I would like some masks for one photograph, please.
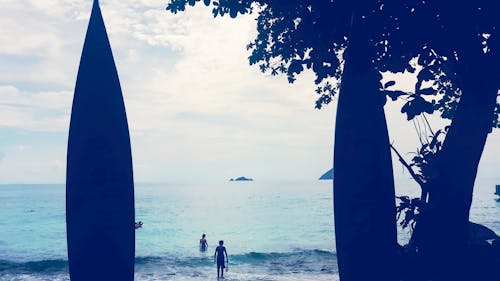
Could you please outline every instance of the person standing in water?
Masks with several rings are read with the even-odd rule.
[[[208,246],[208,244],[206,238],[206,234],[202,234],[202,237],[199,242],[199,247],[201,252],[205,252],[207,250]]]
[[[219,240],[219,245],[215,250],[214,257],[214,261],[217,265],[217,278],[219,278],[219,274],[221,278],[223,278],[224,268],[226,267],[225,262],[224,253],[226,257],[226,261],[228,264],[228,257],[226,249],[223,245],[224,244],[223,240]]]

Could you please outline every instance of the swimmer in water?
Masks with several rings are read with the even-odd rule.
[[[208,244],[206,238],[206,234],[202,234],[202,237],[199,242],[199,247],[201,252],[205,252],[207,250],[208,246]]]
[[[143,224],[143,222],[141,221],[137,222],[135,222],[134,227],[135,225],[135,229],[141,228]]]

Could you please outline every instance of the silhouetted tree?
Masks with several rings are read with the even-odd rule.
[[[498,90],[500,86],[500,50],[498,6],[495,1],[480,0],[459,2],[448,0],[439,1],[409,0],[350,1],[346,0],[323,1],[305,0],[204,0],[205,5],[211,6],[214,16],[236,15],[257,12],[257,38],[248,45],[250,64],[258,64],[262,72],[274,74],[285,74],[292,83],[304,69],[311,69],[316,75],[317,92],[320,96],[316,104],[317,109],[330,102],[341,85],[337,118],[364,118],[364,128],[356,119],[350,120],[355,128],[361,130],[376,128],[383,132],[373,135],[374,143],[385,143],[385,117],[379,112],[384,102],[378,99],[376,93],[381,92],[393,99],[403,98],[407,101],[401,109],[410,120],[425,113],[431,114],[438,110],[442,117],[453,119],[445,138],[427,167],[425,199],[429,204],[418,225],[419,231],[418,244],[428,263],[429,272],[436,280],[460,280],[467,277],[455,269],[461,266],[466,250],[469,212],[477,169],[487,136],[493,127],[498,127],[500,108],[497,104]],[[400,72],[405,70],[415,72],[415,64],[411,62],[414,57],[421,66],[414,92],[408,93],[388,89],[394,82],[383,85],[374,82],[380,71]],[[183,11],[187,5],[195,5],[200,0],[173,0],[166,8],[173,12]],[[340,135],[348,132],[347,125],[337,120],[336,137],[336,155]],[[386,160],[380,169],[390,171]],[[342,254],[338,253],[342,278]],[[425,81],[432,82],[432,87],[422,87]],[[390,253],[381,260],[391,261]],[[350,136],[352,141],[363,133]],[[336,175],[341,167],[336,163]],[[351,169],[343,175],[353,175]],[[384,150],[376,147],[383,157]],[[345,61],[344,76],[341,68]],[[363,160],[355,157],[351,162]],[[336,178],[336,190],[340,184]],[[385,181],[374,181],[378,184]]]
[[[391,24],[387,24],[383,29],[387,39],[384,44],[387,51],[379,61],[380,69],[393,71],[399,57],[407,56],[418,57],[418,62],[425,67],[419,72],[415,92],[405,95],[408,101],[401,110],[407,114],[409,119],[424,112],[440,111],[442,117],[452,119],[451,125],[447,131],[445,140],[435,154],[428,153],[429,159],[425,166],[427,175],[425,193],[428,193],[428,205],[420,220],[419,235],[416,239],[421,251],[426,257],[430,271],[434,278],[440,280],[468,280],[472,278],[455,268],[466,268],[464,253],[467,253],[468,228],[469,214],[477,169],[487,136],[493,127],[498,127],[498,118],[499,108],[497,104],[498,90],[500,86],[500,73],[498,66],[500,59],[499,23],[496,13],[499,5],[492,1],[469,1],[458,4],[452,1],[381,1],[381,8],[387,11],[389,17],[381,15],[382,19],[390,19]],[[429,88],[420,87],[424,81],[433,81],[433,87]],[[433,149],[438,142],[432,142],[422,150]],[[433,101],[424,100],[426,96],[434,96]]]

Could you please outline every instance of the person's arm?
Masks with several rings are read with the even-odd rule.
[[[227,248],[224,248],[224,252],[226,256],[226,261],[228,264],[228,255],[226,249]]]
[[[217,249],[216,247],[214,254],[214,263],[216,263],[216,261]]]

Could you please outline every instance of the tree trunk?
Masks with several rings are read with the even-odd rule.
[[[478,61],[468,66],[468,70],[462,74],[468,79],[461,84],[462,92],[461,99],[437,161],[437,176],[430,182],[429,191],[429,207],[423,219],[424,234],[422,244],[422,249],[435,280],[469,280],[470,278],[463,269],[470,267],[466,262],[469,214],[472,201],[474,184],[479,163],[488,134],[492,126],[498,88],[497,84],[498,78],[484,71],[488,67]]]
[[[395,261],[397,245],[394,185],[389,141],[384,111],[385,96],[376,91],[380,88],[380,74],[373,68],[368,40],[360,24],[355,23],[345,55],[345,63],[338,103],[335,132],[334,161],[334,201],[336,246],[340,277],[342,281],[395,280]]]

